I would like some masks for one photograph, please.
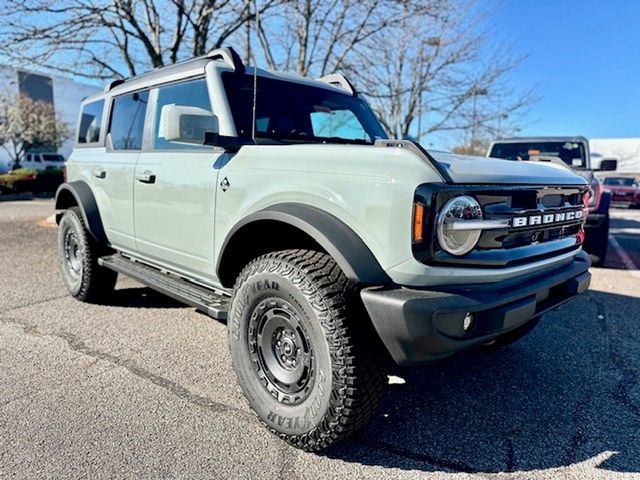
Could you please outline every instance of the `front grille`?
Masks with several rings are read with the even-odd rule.
[[[428,217],[424,219],[427,234],[422,243],[413,245],[415,257],[423,263],[432,264],[483,267],[500,267],[516,265],[554,256],[579,248],[583,240],[583,219],[563,218],[567,213],[583,211],[583,197],[589,186],[463,186],[435,184],[424,184],[416,190],[415,201],[425,203]],[[463,256],[454,256],[441,249],[438,244],[435,233],[437,214],[448,200],[458,195],[469,195],[475,198],[482,207],[484,220],[509,220],[509,225],[503,228],[483,230],[475,249]],[[527,224],[523,226],[512,226],[516,217],[519,223],[527,219]]]

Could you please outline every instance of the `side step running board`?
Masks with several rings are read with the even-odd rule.
[[[136,261],[130,260],[119,254],[109,255],[98,259],[100,265],[132,278],[157,291],[198,309],[219,320],[226,320],[230,304],[230,297],[226,295],[190,282],[181,278]]]

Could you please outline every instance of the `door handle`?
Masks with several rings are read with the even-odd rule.
[[[105,170],[101,170],[97,169],[92,171],[93,175],[93,176],[97,178],[102,179],[106,178],[106,172]]]
[[[142,183],[146,183],[150,184],[155,183],[156,177],[153,173],[149,171],[146,171],[142,173],[137,173],[135,176],[136,180]]]

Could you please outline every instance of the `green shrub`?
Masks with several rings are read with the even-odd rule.
[[[0,189],[3,193],[14,192],[31,192],[35,193],[48,192],[54,192],[57,188],[64,180],[64,174],[62,169],[49,169],[42,171],[37,171],[33,169],[24,168],[20,168],[7,173],[0,175]]]
[[[34,169],[22,168],[15,170],[11,171],[5,174],[0,175],[0,185],[7,189],[13,190],[17,182],[33,181],[36,179],[37,173]]]

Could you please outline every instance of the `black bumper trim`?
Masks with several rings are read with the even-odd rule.
[[[361,292],[361,297],[377,332],[396,363],[403,365],[435,361],[467,348],[490,341],[520,326],[565,302],[588,289],[591,277],[588,271],[590,264],[589,257],[581,251],[571,263],[516,284],[510,281],[489,285],[431,290],[410,289],[398,286],[384,286],[364,288]],[[474,326],[465,333],[462,321],[468,312],[474,314]]]

